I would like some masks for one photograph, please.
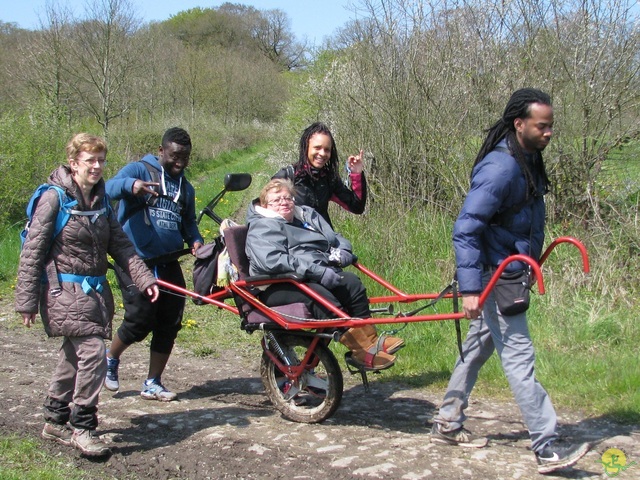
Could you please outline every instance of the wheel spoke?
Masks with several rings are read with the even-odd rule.
[[[338,407],[342,397],[343,389],[343,380],[339,365],[333,354],[324,343],[317,343],[310,359],[310,364],[297,380],[289,380],[275,365],[269,355],[263,354],[261,372],[263,382],[267,395],[276,408],[282,413],[284,417],[297,422],[312,423],[321,422],[333,414]],[[292,334],[274,334],[274,338],[285,358],[280,358],[281,363],[289,365],[300,365],[300,359],[307,358],[307,353],[311,343],[311,337]]]

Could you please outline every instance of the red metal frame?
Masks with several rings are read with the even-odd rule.
[[[298,365],[285,365],[281,360],[279,356],[275,354],[267,347],[265,337],[262,338],[261,343],[264,351],[278,369],[291,381],[297,386],[298,380],[305,370],[310,370],[318,366],[319,359],[315,354],[315,350],[320,340],[320,336],[314,336],[303,358]],[[313,362],[311,360],[312,356],[314,356]]]
[[[236,307],[225,303],[225,300],[237,295],[269,318],[281,327],[288,330],[348,328],[368,324],[390,324],[463,319],[464,312],[439,313],[424,315],[401,316],[400,314],[393,317],[360,319],[350,319],[347,314],[330,303],[305,284],[291,279],[268,279],[249,283],[245,281],[231,282],[226,289],[205,297],[187,289],[181,288],[162,280],[158,280],[159,285],[169,290],[198,299],[205,303],[227,310],[235,314],[239,313]],[[266,306],[248,291],[250,287],[284,282],[292,283],[312,298],[334,313],[337,318],[326,320],[292,320]],[[519,254],[508,257],[496,270],[480,296],[480,306],[485,301],[501,274],[508,265],[515,261],[526,263],[531,267],[540,295],[545,293],[541,266],[555,247],[562,243],[568,243],[577,247],[581,254],[584,272],[589,273],[589,262],[586,249],[580,241],[571,237],[561,237],[552,242],[541,257],[540,264],[528,256]],[[393,295],[374,297],[370,298],[370,304],[391,303],[413,303],[417,301],[436,299],[439,293],[425,294],[408,294],[383,279],[358,262],[353,266],[362,273],[390,291]],[[451,293],[443,298],[452,298]]]
[[[577,247],[580,252],[583,264],[583,269],[584,273],[590,273],[590,268],[588,256],[585,246],[578,240],[572,237],[565,236],[558,238],[552,242],[542,255],[539,263],[542,265],[553,250],[557,246],[562,243],[569,243]]]

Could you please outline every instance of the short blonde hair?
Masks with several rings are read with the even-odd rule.
[[[81,152],[85,151],[93,153],[104,152],[106,157],[107,149],[106,141],[101,137],[86,133],[78,133],[72,137],[66,147],[67,158],[70,159],[75,160]]]
[[[285,190],[292,196],[296,196],[296,191],[294,185],[290,180],[282,178],[276,178],[269,181],[262,189],[259,196],[260,205],[264,207],[267,205],[267,201],[266,196],[271,192],[277,192]]]

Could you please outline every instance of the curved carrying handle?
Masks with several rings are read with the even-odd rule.
[[[537,283],[539,293],[544,294],[545,292],[542,273],[538,264],[534,259],[526,255],[520,254],[516,254],[508,257],[499,265],[485,288],[480,296],[479,301],[480,306],[483,305],[487,297],[494,287],[496,283],[507,266],[511,263],[517,261],[525,263],[531,267]]]
[[[580,241],[572,237],[564,236],[566,237],[560,237],[553,241],[545,251],[541,257],[539,264],[542,265],[549,255],[554,248],[558,245],[562,243],[570,243],[577,247],[581,254],[583,265],[583,269],[584,273],[589,273],[590,269],[589,260],[586,248]]]
[[[480,305],[483,305],[486,298],[493,288],[508,264],[514,261],[518,261],[526,263],[531,267],[536,279],[538,286],[538,290],[541,295],[545,293],[542,274],[540,267],[548,257],[555,247],[562,243],[569,243],[577,247],[580,252],[582,259],[584,272],[589,274],[590,268],[588,256],[585,246],[578,240],[572,237],[565,236],[558,238],[552,242],[542,255],[539,263],[532,258],[528,256],[520,254],[510,256],[497,268],[487,286],[482,293],[479,300]]]

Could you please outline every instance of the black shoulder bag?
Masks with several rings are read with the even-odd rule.
[[[531,281],[531,269],[528,265],[525,269],[512,272],[503,272],[495,285],[493,290],[496,302],[502,316],[510,316],[522,313],[528,310],[530,303]]]

